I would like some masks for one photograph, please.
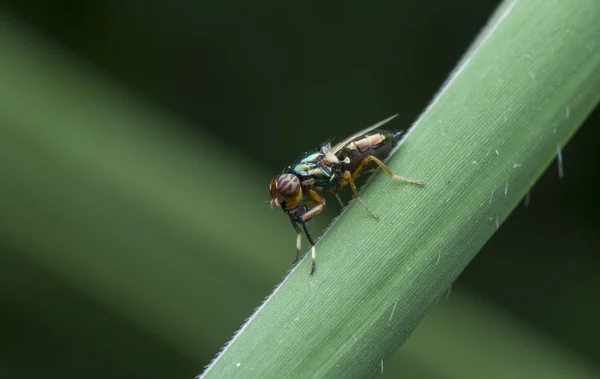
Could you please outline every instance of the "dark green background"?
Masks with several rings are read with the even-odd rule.
[[[201,2],[176,0],[168,2],[124,1],[8,1],[3,3],[7,11],[56,43],[88,61],[101,72],[133,89],[138,95],[175,114],[239,152],[250,166],[274,175],[306,149],[314,147],[330,136],[343,136],[399,111],[397,126],[409,126],[422,111],[496,7],[496,1],[296,2],[267,1],[258,3],[243,1]],[[503,307],[572,350],[600,364],[600,351],[596,342],[600,336],[600,284],[598,172],[599,115],[597,110],[563,151],[565,178],[560,181],[554,164],[532,190],[529,207],[519,207],[458,280],[460,284]],[[28,261],[9,241],[0,241],[0,321],[3,330],[0,348],[0,372],[5,377],[138,377],[143,378],[190,377],[197,374],[280,279],[293,256],[293,233],[290,228],[290,255],[278,257],[276,269],[260,273],[261,280],[248,283],[241,277],[221,278],[245,290],[246,301],[222,318],[223,324],[210,325],[211,337],[197,343],[197,351],[186,351],[167,343],[137,322],[109,309],[72,283]],[[207,297],[205,312],[221,312]],[[331,206],[323,219],[331,219],[339,209]],[[261,222],[248,213],[238,215],[250,222]],[[265,197],[246,200],[260,203],[268,198],[265,181]]]

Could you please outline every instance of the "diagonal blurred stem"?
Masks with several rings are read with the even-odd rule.
[[[318,243],[318,272],[313,278],[308,275],[310,261],[302,261],[241,329],[204,373],[202,377],[365,377],[379,373],[381,359],[386,359],[404,342],[432,304],[439,298],[506,218],[595,106],[600,96],[600,3],[594,0],[567,1],[508,1],[503,4],[428,108],[420,117],[388,164],[396,174],[425,180],[425,188],[397,184],[379,174],[362,193],[363,199],[383,218],[379,223],[364,215],[364,210],[354,206],[349,207]]]
[[[18,258],[80,290],[105,307],[158,336],[179,351],[194,357],[211,355],[213,351],[198,351],[222,343],[222,332],[212,327],[217,323],[232,330],[239,324],[239,307],[250,309],[255,301],[243,296],[246,289],[257,287],[267,292],[272,286],[270,280],[290,263],[279,258],[289,245],[289,225],[281,223],[264,202],[269,197],[265,185],[270,180],[245,158],[199,132],[186,133],[191,127],[140,99],[100,75],[80,60],[35,35],[0,11],[0,178],[0,242],[22,253]],[[232,302],[230,296],[240,295],[238,302]],[[208,302],[214,311],[206,312]],[[279,259],[280,271],[274,267]],[[270,248],[263,248],[267,239]],[[253,218],[261,222],[247,222]]]

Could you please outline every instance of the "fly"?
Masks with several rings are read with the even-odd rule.
[[[306,222],[310,220],[324,209],[326,201],[320,194],[327,191],[333,192],[341,204],[337,191],[349,185],[355,197],[374,218],[379,220],[379,216],[373,212],[359,196],[355,181],[363,172],[379,167],[390,178],[422,186],[423,182],[395,175],[382,161],[389,153],[396,142],[400,139],[401,131],[395,132],[379,129],[383,125],[395,118],[396,114],[354,134],[332,147],[330,141],[326,142],[317,149],[303,153],[294,163],[283,170],[282,174],[274,178],[270,183],[271,207],[281,207],[283,212],[287,214],[297,235],[295,264],[299,261],[303,231],[311,245],[312,262],[311,275],[316,271],[316,257],[315,244],[306,226]]]

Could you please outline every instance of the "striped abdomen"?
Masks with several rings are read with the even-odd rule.
[[[367,134],[347,144],[338,154],[338,158],[343,161],[346,157],[350,159],[350,163],[343,164],[343,169],[353,172],[364,159],[369,156],[374,156],[382,160],[389,154],[395,142],[399,139],[401,132],[394,132],[383,130],[379,130],[376,132]],[[367,170],[377,167],[376,164],[372,163],[366,167]]]

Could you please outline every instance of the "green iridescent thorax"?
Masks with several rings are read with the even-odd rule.
[[[288,172],[297,175],[303,183],[312,179],[312,186],[319,187],[326,189],[334,189],[336,186],[336,181],[335,172],[327,169],[320,164],[325,155],[319,150],[315,150],[304,154],[300,157],[289,167]]]

